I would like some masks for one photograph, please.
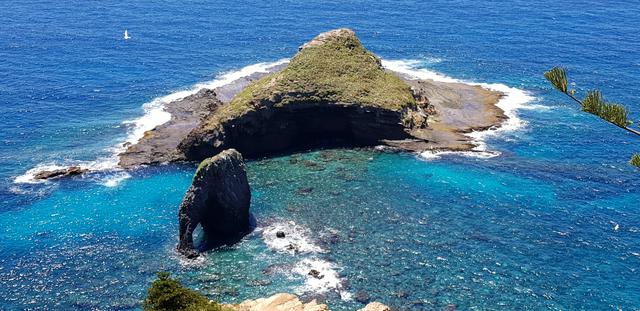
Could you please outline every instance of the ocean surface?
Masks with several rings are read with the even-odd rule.
[[[325,301],[335,310],[356,310],[366,296],[402,310],[440,310],[452,304],[460,310],[640,310],[640,170],[626,164],[633,152],[640,152],[640,139],[582,112],[548,86],[541,73],[555,65],[566,66],[579,92],[599,87],[608,99],[628,105],[632,120],[640,120],[640,6],[635,1],[263,1],[3,1],[0,7],[0,310],[137,310],[156,271],[166,270],[211,298],[230,303],[286,291]],[[114,170],[115,154],[126,141],[135,142],[143,132],[168,119],[162,104],[200,89],[224,84],[292,56],[300,45],[320,32],[339,27],[353,28],[368,48],[384,59],[387,67],[421,77],[480,83],[509,93],[501,104],[512,118],[500,130],[473,134],[483,152],[476,156],[461,154],[398,154],[372,150],[318,150],[247,163],[253,194],[252,209],[259,226],[239,244],[209,252],[196,262],[186,262],[176,255],[178,206],[195,170],[195,165],[166,165],[127,171]],[[98,170],[80,178],[38,183],[31,181],[33,169],[75,164]],[[319,281],[306,275],[312,267],[326,276]],[[273,232],[282,229],[288,232],[286,240],[275,240]],[[298,253],[287,249],[289,242],[298,246]],[[122,40],[126,28],[132,39]]]

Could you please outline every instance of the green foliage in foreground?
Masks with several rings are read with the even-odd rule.
[[[614,103],[607,103],[599,90],[594,90],[588,91],[584,99],[580,100],[575,97],[575,90],[568,88],[568,80],[565,68],[558,67],[555,67],[544,73],[545,78],[559,91],[566,95],[573,100],[581,105],[582,111],[595,115],[608,122],[639,136],[640,136],[640,131],[628,127],[633,124],[628,118],[628,110],[622,105]],[[629,162],[633,166],[640,167],[640,154],[634,154]]]
[[[563,93],[568,94],[568,80],[566,74],[566,69],[559,67],[555,67],[550,70],[544,73],[545,78],[558,90]]]
[[[625,129],[633,123],[628,118],[628,112],[626,108],[619,104],[611,103],[607,103],[599,90],[588,91],[586,97],[582,100],[578,100],[575,96],[575,90],[569,90],[566,69],[558,67],[555,67],[544,73],[545,78],[558,90],[579,103],[583,111],[590,113],[599,117],[606,121]]]
[[[143,304],[144,311],[227,311],[229,310],[214,302],[210,302],[206,297],[199,293],[183,286],[179,281],[171,277],[168,272],[158,272],[158,279],[154,281],[148,291],[148,294]]]
[[[636,153],[637,154],[634,154],[629,162],[632,165],[640,168],[640,154]]]
[[[625,127],[632,123],[628,119],[628,112],[625,107],[619,104],[606,103],[599,90],[588,91],[586,96],[582,101],[582,110],[589,113],[596,115],[603,119],[620,127]]]
[[[338,34],[329,38],[323,43],[309,46],[299,51],[284,70],[267,76],[251,84],[242,91],[215,116],[218,120],[239,116],[268,102],[276,103],[276,107],[294,104],[319,103],[340,103],[376,107],[397,111],[416,105],[410,86],[393,74],[384,70],[379,59],[364,47],[354,33],[348,30],[340,30]]]

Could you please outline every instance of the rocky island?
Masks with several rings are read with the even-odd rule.
[[[196,94],[169,104],[165,109],[173,114],[170,121],[150,131],[136,144],[131,145],[121,154],[119,164],[124,168],[145,164],[181,161],[200,161],[229,148],[235,148],[246,157],[255,158],[271,154],[317,147],[340,146],[365,146],[384,145],[408,151],[470,151],[476,146],[466,133],[498,126],[505,118],[504,112],[495,105],[503,94],[476,86],[459,83],[447,83],[417,79],[387,70],[382,66],[380,59],[364,47],[353,31],[346,29],[338,29],[321,34],[302,46],[287,65],[273,67],[273,72],[254,75],[226,86],[211,90],[203,90]]]
[[[241,153],[248,157],[260,157],[272,154],[317,147],[338,146],[367,146],[384,145],[406,151],[444,150],[469,151],[475,146],[466,133],[499,125],[506,117],[496,105],[501,93],[465,84],[420,80],[384,69],[380,59],[363,47],[353,30],[339,29],[321,34],[302,46],[286,66],[277,66],[271,73],[258,74],[217,89],[205,89],[193,95],[172,103],[165,108],[173,114],[170,121],[147,132],[137,144],[131,145],[120,156],[120,166],[125,167],[175,161],[202,161],[182,202],[179,212],[180,233],[179,252],[190,259],[199,255],[193,241],[193,233],[197,225],[201,225],[206,237],[224,244],[232,243],[250,230],[250,190]],[[328,310],[328,306],[312,301],[303,304],[295,295],[280,294],[235,305],[219,305],[187,289],[163,275],[154,283],[171,282],[203,310]],[[145,305],[153,306],[163,299],[154,300],[157,288],[152,287]],[[371,303],[364,310],[390,310],[382,304]],[[318,270],[310,270],[309,276],[320,278]],[[285,238],[285,232],[276,232],[277,238]]]

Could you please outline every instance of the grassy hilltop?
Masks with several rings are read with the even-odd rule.
[[[399,111],[406,107],[414,107],[416,103],[409,86],[396,76],[387,72],[382,68],[380,60],[363,46],[353,31],[346,29],[339,29],[321,34],[313,40],[302,47],[284,70],[265,77],[248,86],[214,116],[219,121],[240,116],[249,111],[265,106],[281,107],[293,104],[316,103],[337,103],[376,107],[395,111]]]

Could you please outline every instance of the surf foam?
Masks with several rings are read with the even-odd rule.
[[[334,290],[338,293],[343,300],[351,300],[351,295],[347,290],[343,288],[343,283],[338,272],[341,269],[336,264],[327,260],[318,258],[318,255],[327,251],[315,244],[311,238],[311,231],[306,227],[299,225],[292,221],[280,221],[263,228],[258,228],[266,245],[271,249],[282,253],[286,253],[295,256],[303,256],[303,258],[297,262],[291,272],[305,279],[304,284],[295,290],[298,295],[310,292],[317,293],[323,293]],[[285,238],[277,238],[276,233],[280,231],[285,233]],[[319,272],[318,276],[309,275],[312,270]]]
[[[14,184],[33,184],[51,182],[46,180],[34,180],[35,174],[42,171],[64,169],[74,165],[93,172],[102,172],[113,173],[113,176],[101,179],[100,183],[108,187],[114,187],[131,176],[118,167],[118,155],[126,150],[125,145],[138,143],[147,131],[167,122],[171,119],[171,114],[165,110],[166,104],[183,99],[204,89],[213,89],[230,84],[239,79],[244,78],[256,73],[264,73],[277,66],[287,63],[290,59],[282,59],[274,62],[263,62],[247,66],[240,69],[221,73],[213,80],[197,84],[188,89],[174,92],[168,95],[156,98],[142,106],[144,112],[141,117],[131,120],[123,121],[124,125],[130,128],[124,142],[109,148],[110,156],[97,159],[93,161],[65,161],[61,163],[50,162],[42,163],[20,175],[14,178]]]
[[[296,289],[296,294],[301,295],[308,292],[320,293],[325,293],[334,289],[339,294],[342,300],[351,300],[352,296],[349,292],[344,289],[342,284],[342,280],[339,275],[337,270],[340,269],[333,263],[328,261],[315,258],[307,258],[298,262],[293,268],[293,272],[302,276],[305,277],[305,284],[302,286]],[[309,275],[309,271],[313,271],[312,270],[319,272],[317,277]]]
[[[472,152],[456,152],[446,151],[436,152],[426,151],[420,155],[425,159],[435,159],[445,154],[460,154],[473,157],[488,158],[498,156],[499,152],[488,150],[485,140],[491,136],[495,136],[520,129],[526,126],[526,122],[518,117],[517,110],[527,108],[526,104],[536,99],[527,92],[527,91],[502,84],[496,83],[482,83],[467,81],[450,77],[421,67],[423,62],[416,60],[382,60],[382,65],[387,69],[396,72],[404,74],[410,78],[419,79],[428,79],[440,82],[451,83],[462,83],[470,85],[478,86],[506,94],[498,102],[496,106],[503,110],[507,118],[499,127],[489,129],[482,131],[475,131],[467,134],[472,140],[475,145]]]
[[[277,222],[261,230],[263,239],[269,248],[280,252],[284,252],[292,254],[301,253],[321,253],[325,251],[322,248],[314,244],[309,237],[311,235],[310,230],[291,221],[286,222]],[[280,231],[285,233],[285,238],[279,238],[275,235]]]
[[[187,97],[195,94],[204,89],[213,89],[230,84],[239,79],[244,78],[256,73],[265,73],[277,66],[287,63],[290,59],[282,59],[274,62],[263,62],[246,66],[238,70],[234,70],[222,73],[213,80],[197,84],[188,89],[175,92],[165,96],[157,98],[142,106],[145,112],[142,117],[136,119],[122,122],[125,124],[132,125],[133,129],[124,142],[133,144],[138,143],[143,136],[145,132],[165,123],[171,119],[171,114],[164,110],[166,104],[183,99]],[[119,151],[125,151],[122,147]]]

